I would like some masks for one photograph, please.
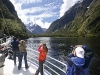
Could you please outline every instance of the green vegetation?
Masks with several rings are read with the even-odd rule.
[[[13,35],[19,38],[36,37],[100,37],[100,1],[98,0],[84,0],[84,3],[82,4],[80,4],[71,8],[71,10],[70,10],[63,15],[65,16],[63,16],[59,19],[55,21],[51,24],[49,28],[46,32],[47,33],[41,34],[31,34],[27,33],[27,30],[25,26],[22,22],[18,17],[14,7],[12,3],[8,0],[0,0],[0,32],[1,30],[4,34],[9,35]]]
[[[28,36],[26,28],[19,18],[18,17],[13,5],[11,3],[9,0],[0,0],[0,30],[2,30],[4,34],[5,34],[9,36],[9,35],[13,35],[19,38],[27,38]]]
[[[52,33],[57,35],[58,34],[66,35],[64,36],[67,37],[100,37],[100,1],[98,0],[93,0],[93,1],[91,0],[89,5],[88,3],[87,5],[87,1],[89,0],[84,0],[84,3],[82,4],[80,4],[71,8],[68,12],[66,12],[64,16],[57,20],[52,23],[50,27],[47,31],[46,33]],[[62,26],[60,29],[56,27],[59,26],[57,27]],[[71,21],[70,19],[69,21],[70,17],[72,17]],[[56,29],[54,27],[55,25]],[[77,15],[76,13],[77,11]]]

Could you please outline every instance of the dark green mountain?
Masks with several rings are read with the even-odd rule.
[[[18,17],[14,7],[12,3],[8,0],[0,0],[0,32],[1,30],[4,34],[9,35],[15,35],[13,36],[24,38],[22,37],[27,37],[27,31],[25,26],[22,22]]]
[[[83,0],[83,2],[75,4],[74,6],[67,11],[65,13],[61,18],[53,22],[50,26],[46,32],[47,33],[51,33],[55,34],[59,35],[58,34],[66,36],[100,36],[100,0]]]

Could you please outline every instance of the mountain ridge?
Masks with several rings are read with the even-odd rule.
[[[43,28],[37,24],[30,23],[26,25],[26,28],[33,34],[41,34],[45,32],[46,30],[46,28]]]
[[[78,3],[76,4],[71,8],[67,11],[65,13],[60,19],[58,19],[51,23],[50,27],[47,29],[46,33],[61,34],[65,35],[66,36],[100,36],[100,24],[99,26],[100,22],[100,17],[99,19],[100,15],[99,14],[100,12],[99,7],[100,9],[100,4],[99,0],[83,0],[83,1],[82,3]],[[95,27],[90,27],[93,26]],[[93,13],[94,12],[96,13]]]

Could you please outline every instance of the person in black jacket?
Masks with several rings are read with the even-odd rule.
[[[13,54],[14,63],[16,66],[16,54],[18,57],[18,61],[19,59],[19,46],[18,48],[19,42],[16,37],[14,37],[12,42],[11,42]]]
[[[85,62],[84,67],[83,65],[85,75],[88,75],[89,73],[89,69],[91,64],[94,57],[94,54],[93,49],[92,51],[89,47],[88,49],[85,45],[82,45],[82,47],[85,51]]]

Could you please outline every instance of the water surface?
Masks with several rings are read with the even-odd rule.
[[[49,50],[48,55],[50,55],[52,57],[56,58],[56,59],[61,61],[65,63],[66,63],[66,60],[64,60],[64,56],[65,58],[71,51],[70,46],[73,45],[73,46],[76,45],[85,45],[89,48],[93,50],[95,55],[94,54],[94,59],[90,67],[90,72],[89,70],[90,74],[91,75],[100,75],[100,63],[99,65],[100,61],[100,41],[98,36],[98,38],[94,37],[88,38],[84,37],[80,38],[58,38],[44,37],[38,37],[36,38],[30,38],[28,39],[27,44],[29,44],[31,48],[34,48],[32,49],[37,50],[38,46],[42,43],[45,42],[46,43]]]

